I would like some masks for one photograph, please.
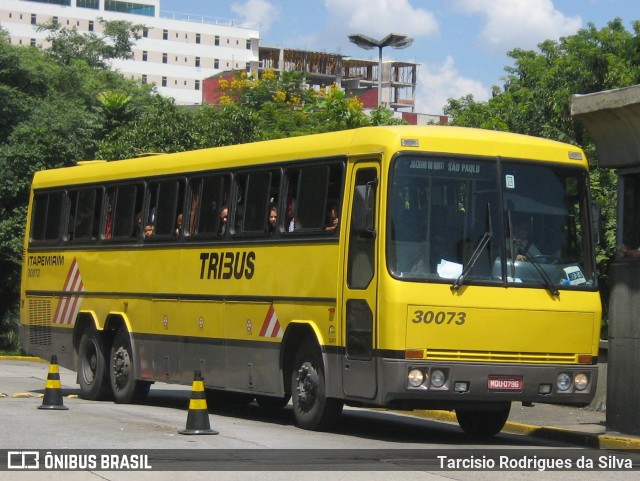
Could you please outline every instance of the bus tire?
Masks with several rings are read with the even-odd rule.
[[[134,374],[134,362],[130,338],[126,329],[120,328],[116,334],[111,348],[110,367],[110,382],[115,402],[124,404],[140,402],[145,399],[149,391],[151,383],[147,381],[136,381]]]
[[[476,410],[456,409],[456,417],[461,428],[468,434],[472,436],[485,438],[497,435],[503,428],[508,418],[510,412],[511,404],[507,403],[498,410]]]
[[[326,385],[324,369],[321,352],[317,344],[308,338],[300,346],[296,354],[291,379],[291,386],[293,410],[297,424],[300,428],[319,431],[327,430],[335,426],[343,409],[343,402],[338,399],[326,397]]]
[[[108,369],[108,365],[105,357],[104,344],[101,334],[93,326],[89,326],[83,333],[81,337],[78,349],[79,366],[78,367],[78,381],[80,388],[80,397],[89,400],[102,400],[108,398],[110,393],[110,387]]]

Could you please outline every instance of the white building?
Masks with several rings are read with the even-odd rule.
[[[177,104],[188,105],[202,103],[202,80],[223,71],[236,70],[258,71],[259,57],[259,31],[257,26],[243,25],[227,20],[160,11],[160,0],[137,0],[133,1],[111,0],[0,0],[0,27],[8,31],[13,45],[32,45],[46,47],[47,31],[37,32],[37,25],[54,20],[62,27],[75,28],[80,32],[100,32],[101,28],[98,18],[106,20],[122,20],[145,26],[142,37],[133,48],[134,59],[128,60],[113,60],[112,65],[126,77],[132,78],[155,84],[162,95],[174,97]],[[215,8],[212,3],[212,14]]]

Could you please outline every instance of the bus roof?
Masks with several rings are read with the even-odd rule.
[[[169,175],[184,172],[193,172],[316,158],[326,158],[350,155],[383,154],[386,158],[398,151],[414,151],[449,154],[475,155],[489,157],[503,157],[519,159],[531,159],[554,162],[566,162],[587,168],[587,162],[581,148],[555,141],[512,133],[461,127],[431,125],[427,126],[386,126],[370,127],[334,132],[167,154],[157,154],[110,162],[84,162],[80,165],[37,172],[34,177],[33,186],[38,188],[149,176]]]

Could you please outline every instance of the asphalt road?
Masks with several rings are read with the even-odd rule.
[[[580,458],[595,460],[597,469],[600,456],[607,455],[525,436],[504,433],[488,441],[471,440],[457,425],[388,412],[346,408],[337,431],[328,433],[309,432],[296,427],[290,406],[275,414],[262,411],[255,403],[239,408],[209,408],[209,426],[217,435],[181,435],[186,426],[191,387],[158,383],[152,387],[148,400],[143,405],[118,405],[111,402],[93,402],[78,398],[74,373],[60,368],[64,410],[40,410],[49,364],[4,360],[0,364],[0,392],[6,395],[0,399],[0,465],[7,468],[9,451],[13,453],[12,465],[19,464],[16,452],[37,451],[41,468],[49,452],[49,466],[94,461],[93,469],[27,472],[23,470],[0,471],[0,479],[128,480],[132,479],[300,479],[300,471],[305,472],[304,479],[361,479],[364,470],[368,479],[439,480],[500,479],[594,480],[615,475],[615,479],[637,479],[640,455],[617,455],[612,462],[633,463],[633,470],[623,466],[616,472],[576,467]],[[572,470],[521,471],[522,457],[535,462],[572,462]],[[144,457],[152,471],[102,470],[100,464],[103,455],[112,455],[118,468],[129,467]],[[498,472],[488,470],[488,459],[505,457],[508,469]],[[476,463],[475,470],[458,469],[452,463]]]

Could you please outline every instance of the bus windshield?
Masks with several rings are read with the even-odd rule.
[[[587,173],[582,169],[547,163],[528,163],[523,161],[403,155],[397,157],[392,166],[388,203],[387,244],[387,263],[390,273],[398,279],[413,281],[447,282],[458,288],[460,284],[495,284],[546,288],[556,294],[558,289],[595,289],[596,275],[592,257],[587,188],[588,182]]]

